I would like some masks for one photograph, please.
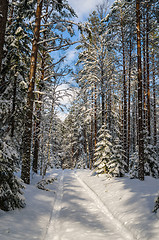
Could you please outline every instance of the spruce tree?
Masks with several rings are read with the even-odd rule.
[[[110,169],[109,170],[109,165],[112,153],[112,136],[110,134],[109,130],[107,130],[105,125],[104,125],[100,128],[99,132],[99,136],[97,144],[97,147],[95,153],[95,157],[94,161],[95,172],[98,174],[105,173],[109,173]]]

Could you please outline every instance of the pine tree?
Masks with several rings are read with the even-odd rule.
[[[34,40],[32,46],[32,51],[30,63],[29,85],[28,89],[27,100],[27,111],[26,116],[27,120],[25,124],[24,135],[23,141],[24,141],[23,145],[23,149],[22,164],[21,177],[25,183],[29,184],[30,182],[30,157],[31,145],[32,125],[33,108],[34,94],[35,76],[36,72],[37,56],[38,48],[38,44],[40,32],[40,25],[41,17],[42,5],[43,1],[37,0],[36,18],[34,32]]]
[[[140,0],[136,0],[136,17],[137,35],[137,52],[138,70],[137,68],[138,74],[138,120],[138,132],[139,140],[138,138],[139,144],[139,173],[138,171],[139,176],[138,176],[140,180],[144,180],[144,153],[143,136],[143,121],[142,112],[143,114],[142,107],[142,78],[141,61],[141,47],[140,30]]]
[[[1,67],[3,55],[3,48],[5,40],[5,36],[6,24],[7,20],[8,6],[8,0],[1,0],[0,3],[0,24],[1,28],[0,29],[0,75],[1,73]],[[0,86],[3,87],[3,86],[4,85]]]

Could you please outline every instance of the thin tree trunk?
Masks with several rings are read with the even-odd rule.
[[[35,138],[34,152],[33,159],[33,170],[36,174],[37,173],[38,167],[38,163],[39,147],[39,143],[40,139],[39,137],[40,131],[41,115],[41,105],[43,104],[39,103],[42,101],[42,96],[43,95],[39,94],[39,99],[38,97],[39,105],[37,109],[37,117],[36,121]],[[43,51],[41,67],[42,71],[41,69],[41,78],[39,84],[39,90],[41,93],[43,86],[43,82],[44,78],[45,70],[44,71],[45,63],[46,54],[45,47],[43,50]],[[46,39],[45,32],[44,34],[44,39]],[[46,43],[44,43],[44,47],[46,46]]]
[[[15,123],[15,113],[16,99],[16,94],[17,80],[17,75],[15,74],[14,78],[13,93],[12,108],[11,124],[11,137],[15,136],[14,135]]]
[[[17,80],[17,76],[16,71],[18,70],[15,70],[14,77],[13,93],[12,106],[12,110],[11,125],[11,137],[15,136],[14,135],[15,123],[15,115],[16,99],[16,94]],[[12,0],[11,6],[10,13],[9,11],[9,16],[8,25],[11,25],[12,24],[14,9],[13,1]]]
[[[112,124],[111,119],[112,105],[112,99],[111,88],[111,84],[109,84],[108,99],[108,128],[111,132],[111,128]]]
[[[87,129],[88,127],[86,123],[83,123],[84,127],[84,147],[86,155],[86,165],[88,169],[89,167],[90,158],[89,147],[89,140],[87,132]],[[87,111],[87,94],[84,93],[84,100],[86,108],[86,113]],[[85,117],[85,112],[84,115]]]
[[[154,142],[154,146],[156,146],[157,142],[157,129],[156,114],[156,89],[155,74],[155,59],[154,54],[154,50],[153,48],[152,57],[152,61],[153,77],[153,106],[154,122],[154,129],[153,134]]]
[[[139,87],[136,86],[135,92],[136,90],[135,97],[135,113],[136,127],[136,145],[139,145],[139,131],[138,116],[139,116],[138,111],[138,99],[137,88]]]
[[[91,117],[91,132],[90,147],[90,164],[89,165],[90,169],[92,169],[93,163],[93,100],[94,102],[93,95],[93,86],[91,92],[92,90],[92,102]]]
[[[129,163],[127,157],[126,159],[127,153],[127,94],[126,77],[126,72],[125,55],[125,48],[124,43],[125,45],[124,37],[123,20],[122,15],[121,18],[121,27],[122,39],[122,43],[123,59],[123,146],[125,154],[124,160],[127,162],[126,172],[127,171],[129,170]]]
[[[152,135],[151,134],[150,118],[150,88],[149,73],[149,4],[147,1],[146,16],[146,56],[147,72],[147,116],[148,132],[148,136]]]
[[[146,118],[147,120],[146,107],[146,54],[145,43],[146,45],[145,38],[146,40],[145,31],[146,28],[145,23],[145,12],[144,12],[143,13],[143,100],[144,104],[143,102],[144,106],[144,116],[143,114],[144,119],[143,119],[145,127],[147,125],[147,121]],[[143,8],[143,12],[144,10]]]
[[[31,62],[30,66],[29,85],[27,99],[27,107],[26,118],[27,120],[25,124],[24,135],[23,151],[22,162],[21,179],[27,184],[31,183],[30,182],[30,160],[31,146],[32,126],[33,107],[34,95],[35,73],[36,74],[37,55],[38,49],[38,44],[40,32],[41,13],[42,9],[42,2],[41,0],[37,0],[37,4],[36,17],[34,32],[34,38],[32,46]]]
[[[54,112],[54,101],[53,99],[51,110],[51,117],[49,127],[48,140],[47,142],[45,154],[46,158],[46,162],[43,174],[43,176],[46,175],[46,171],[48,166],[50,163],[50,145],[51,135],[53,122]]]
[[[105,101],[104,86],[104,74],[103,67],[102,65],[101,74],[101,91],[102,105],[102,125],[104,125],[105,119]]]
[[[95,82],[95,97],[94,112],[94,153],[96,149],[97,139],[97,87]]]
[[[143,125],[142,108],[142,77],[141,60],[141,47],[140,30],[140,0],[136,0],[136,15],[137,33],[137,58],[138,66],[137,70],[138,74],[138,127],[139,145],[139,161],[138,176],[140,180],[144,180],[144,152],[143,135]]]
[[[137,151],[136,150],[136,143],[135,138],[136,140],[135,136],[136,138],[136,132],[135,125],[136,121],[135,116],[135,108],[136,110],[135,105],[135,94],[133,97],[133,101],[134,105],[133,103],[132,117],[132,142],[133,152]]]
[[[40,175],[43,176],[43,172],[44,162],[44,126],[42,121],[41,126],[42,124],[41,128],[41,132],[40,143],[41,151],[40,166]]]
[[[130,105],[131,89],[131,67],[132,55],[131,57],[132,53],[132,47],[131,38],[130,40],[130,45],[129,60],[129,77],[128,92],[128,152],[127,157],[128,167],[129,165],[130,149],[130,144],[131,146],[130,141],[131,137],[130,136],[130,124],[131,126],[130,121]]]

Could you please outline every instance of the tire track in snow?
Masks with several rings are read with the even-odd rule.
[[[64,179],[63,171],[62,171],[59,182],[59,184],[56,198],[53,204],[53,210],[52,210],[48,225],[47,227],[45,236],[43,240],[60,240],[59,231],[60,233],[59,228],[60,230],[59,216],[61,208],[62,201],[63,195],[63,177]]]
[[[106,206],[101,200],[98,196],[84,181],[75,173],[74,173],[77,179],[87,192],[89,196],[93,199],[96,204],[97,207],[110,219],[116,228],[123,236],[125,240],[133,240],[138,239],[133,236],[133,235],[119,220],[115,218],[111,212],[110,212]]]

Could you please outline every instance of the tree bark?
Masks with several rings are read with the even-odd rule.
[[[41,0],[37,0],[36,18],[34,32],[34,38],[32,46],[31,62],[30,66],[29,85],[27,97],[27,103],[26,120],[24,132],[24,136],[23,141],[24,139],[23,148],[22,165],[21,176],[22,180],[27,184],[31,183],[30,182],[30,159],[31,147],[32,127],[33,106],[34,96],[35,75],[36,73],[37,56],[38,48],[38,44],[40,32],[41,13],[42,11],[42,2]]]
[[[104,85],[104,77],[103,62],[104,60],[102,56],[101,72],[101,92],[102,106],[102,125],[104,125],[105,119],[105,100]]]
[[[127,164],[126,171],[128,171],[129,167],[129,163],[127,157],[126,158],[127,154],[127,94],[126,77],[126,72],[125,55],[124,36],[123,19],[121,15],[121,27],[122,39],[122,43],[123,59],[123,146],[125,154],[123,155],[125,155],[124,159]]]
[[[152,135],[151,134],[150,119],[150,87],[149,72],[149,4],[147,1],[146,14],[146,57],[147,73],[147,118],[148,132],[148,136]]]
[[[144,106],[144,116],[143,114],[144,119],[143,119],[145,127],[147,125],[147,121],[146,118],[147,120],[146,107],[146,51],[145,47],[146,43],[145,28],[146,30],[145,21],[145,13],[143,8],[143,100],[144,104],[143,102]]]
[[[33,164],[33,170],[36,174],[38,170],[38,163],[39,147],[40,143],[39,145],[40,138],[39,137],[40,132],[41,114],[41,103],[40,102],[37,110],[36,128],[35,131],[35,143],[34,147]],[[41,78],[39,84],[39,91],[41,92],[43,88],[43,84],[45,73],[45,69],[46,52],[45,47],[46,49],[46,43],[44,40],[42,56],[41,69]],[[48,11],[48,6],[47,4],[46,11],[46,15],[45,24],[47,23]],[[38,101],[41,102],[42,98],[42,96],[43,95],[39,94]],[[46,33],[44,30],[44,34],[43,39],[46,40]]]
[[[138,176],[140,180],[144,180],[144,153],[143,134],[143,126],[142,107],[142,78],[141,59],[141,48],[140,29],[140,0],[136,0],[136,17],[137,35],[137,62],[138,84],[138,129],[139,147],[139,161]]]
[[[94,156],[93,149],[93,100],[94,102],[93,93],[93,86],[91,90],[92,94],[92,100],[91,98],[92,101],[91,106],[92,104],[91,115],[91,130],[90,145],[90,161],[89,168],[92,169],[93,165],[93,154]]]
[[[97,139],[97,87],[95,82],[95,97],[94,112],[94,153],[96,149]]]
[[[130,105],[131,89],[131,69],[132,55],[131,57],[132,53],[132,48],[131,35],[130,38],[130,43],[129,58],[129,77],[128,92],[128,146],[127,161],[129,166],[130,149],[130,138],[131,140],[130,131],[130,124],[131,126],[130,119]]]
[[[132,112],[132,144],[133,152],[137,151],[136,150],[136,140],[135,142],[136,136],[136,132],[135,129],[136,131],[135,126],[136,121],[135,116],[135,108],[136,110],[135,103],[136,105],[135,99],[135,95],[133,95],[133,103],[134,101]]]
[[[44,167],[43,176],[47,174],[46,173],[47,168],[50,164],[50,145],[52,130],[53,123],[54,113],[54,106],[55,108],[54,104],[55,106],[54,102],[54,98],[52,101],[51,111],[51,115],[49,127],[48,137],[46,146],[45,153],[46,161],[44,165],[45,165]],[[73,156],[71,153],[71,163],[73,163]],[[72,144],[72,140],[71,138],[71,142]]]
[[[16,93],[17,83],[17,79],[16,72],[14,78],[13,93],[12,108],[11,124],[11,137],[15,136],[14,135],[15,123],[15,113],[16,99]]]
[[[157,142],[157,122],[156,118],[157,120],[156,113],[156,89],[155,74],[155,61],[154,50],[153,48],[152,57],[152,61],[153,77],[153,106],[154,122],[154,129],[153,134],[154,142],[154,146],[156,146]]]

